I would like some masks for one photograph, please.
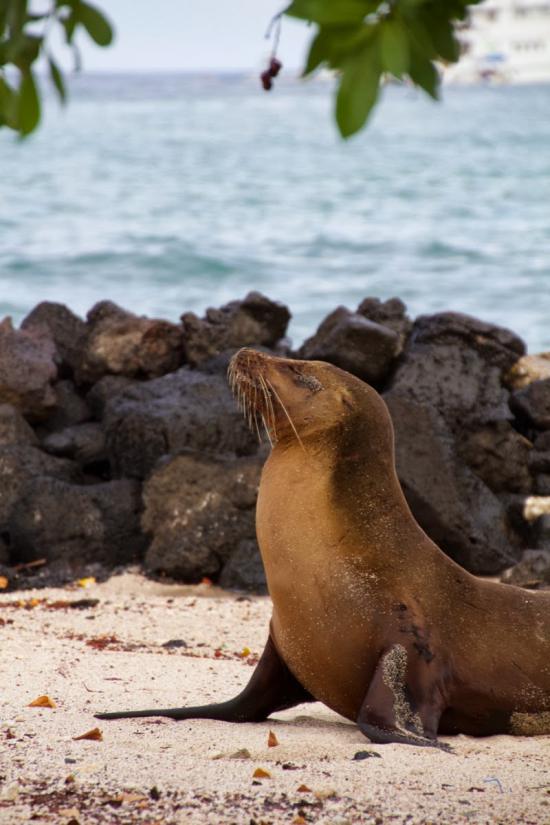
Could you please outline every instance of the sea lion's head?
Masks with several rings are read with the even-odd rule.
[[[259,431],[262,424],[272,444],[296,440],[303,445],[307,440],[320,439],[323,434],[329,434],[332,439],[339,434],[343,437],[366,427],[371,441],[374,435],[392,440],[392,428],[387,408],[376,391],[358,378],[331,364],[319,361],[306,361],[274,356],[245,347],[235,354],[230,363],[228,371],[229,382],[251,426]]]

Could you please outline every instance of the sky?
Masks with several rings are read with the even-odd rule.
[[[271,18],[286,5],[284,0],[153,0],[92,0],[110,18],[117,32],[116,42],[107,49],[98,48],[85,37],[80,40],[86,70],[98,71],[191,70],[224,69],[229,70],[256,69],[264,63],[271,49],[264,36]],[[287,68],[296,68],[301,65],[311,32],[305,23],[284,18],[279,53]]]

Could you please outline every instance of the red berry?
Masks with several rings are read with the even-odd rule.
[[[260,76],[263,88],[267,91],[271,90],[272,86],[272,76],[269,70],[265,70]]]
[[[273,57],[270,61],[269,70],[270,73],[273,78],[277,77],[277,76],[282,68],[283,64],[277,58]]]

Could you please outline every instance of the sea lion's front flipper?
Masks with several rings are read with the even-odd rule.
[[[113,719],[160,716],[180,720],[200,718],[234,722],[257,722],[265,720],[271,713],[289,708],[305,702],[316,701],[294,677],[280,656],[270,635],[263,653],[249,682],[242,692],[233,699],[220,703],[200,706],[166,709],[113,712],[109,713],[95,714],[98,719]]]
[[[453,750],[448,746],[437,741],[437,730],[442,710],[434,675],[429,670],[432,663],[420,662],[416,651],[411,655],[403,645],[395,644],[381,656],[358,716],[357,723],[361,731],[373,742],[377,744],[398,743],[439,748],[448,751]]]

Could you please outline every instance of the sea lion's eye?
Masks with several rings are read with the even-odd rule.
[[[321,382],[313,376],[304,375],[300,373],[296,373],[296,383],[305,386],[309,390],[314,393],[318,392],[323,389]]]

